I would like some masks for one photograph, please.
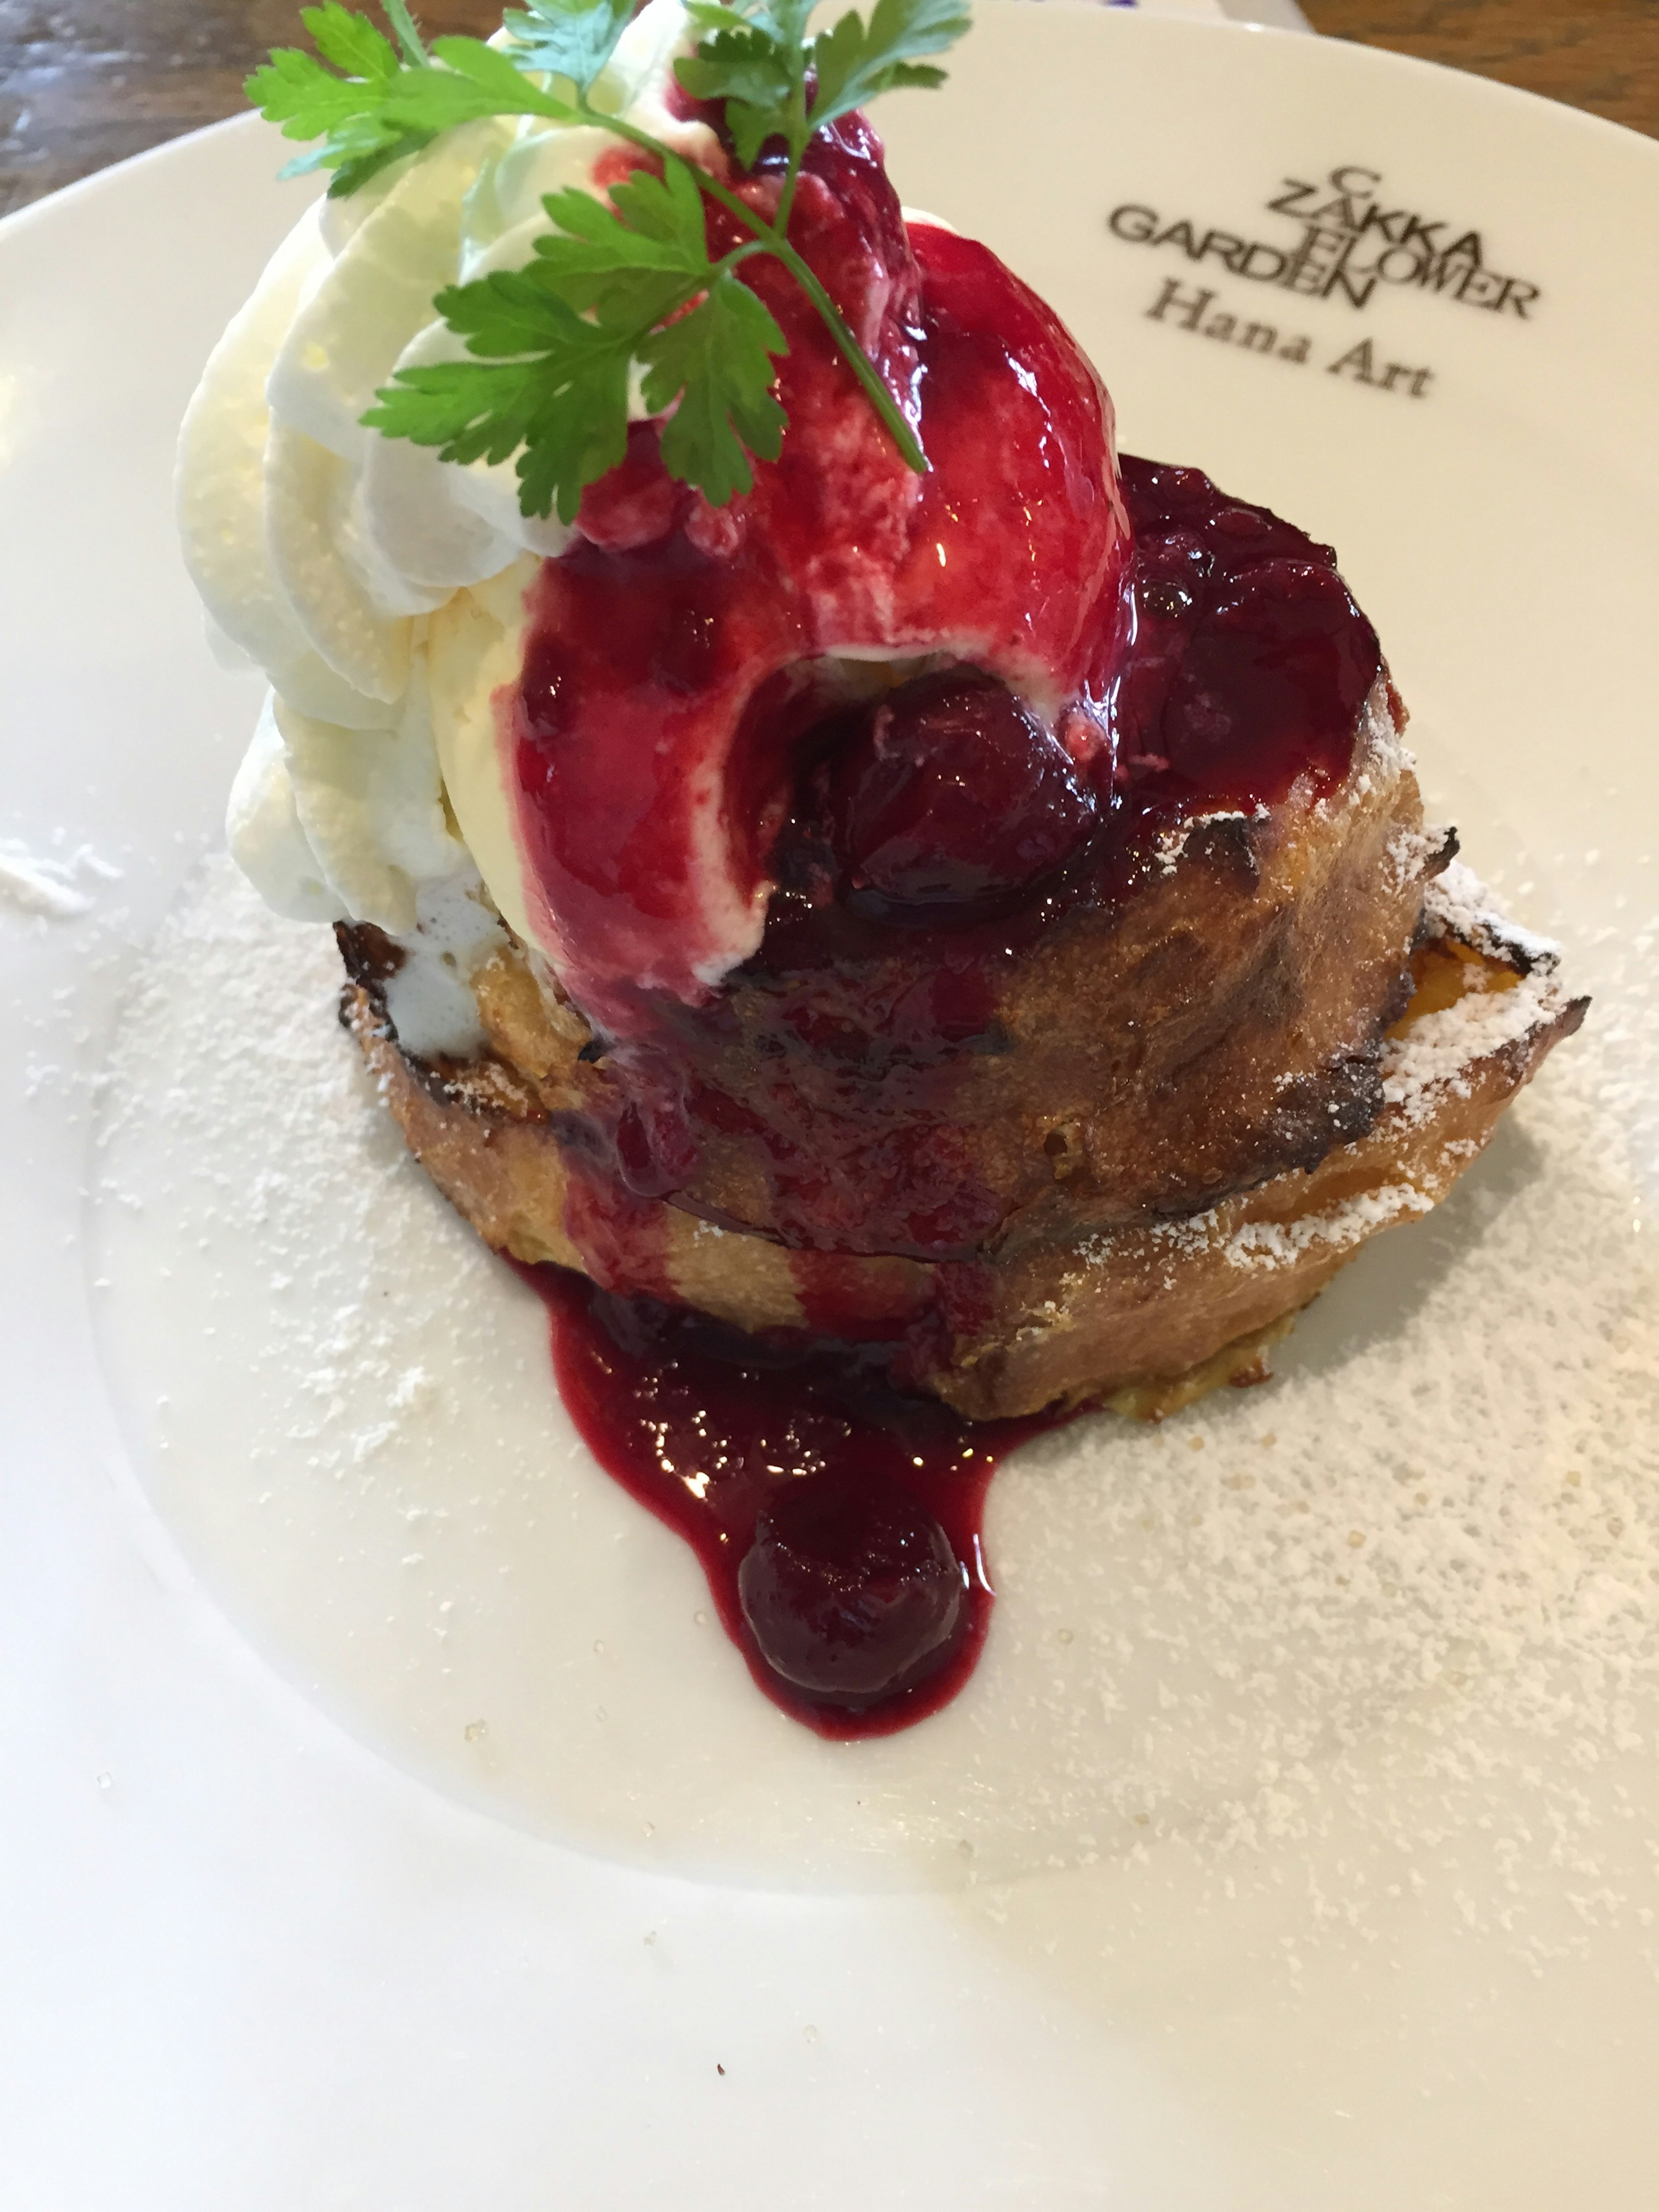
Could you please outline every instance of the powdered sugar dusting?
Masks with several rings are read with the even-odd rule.
[[[1411,1185],[1401,1182],[1358,1194],[1330,1211],[1284,1224],[1246,1223],[1226,1241],[1225,1255],[1231,1265],[1245,1269],[1285,1264],[1315,1249],[1346,1249],[1378,1230],[1429,1210],[1431,1200]]]
[[[1190,814],[1171,827],[1159,831],[1154,845],[1154,858],[1161,874],[1167,876],[1174,873],[1194,833],[1225,823],[1243,823],[1267,819],[1267,809],[1260,805],[1250,814],[1237,809],[1222,809]]]
[[[328,941],[271,919],[225,867],[210,870],[166,931],[122,1038],[100,1153],[100,1231],[114,1371],[149,1433],[156,1494],[221,1589],[324,1694],[401,1757],[508,1814],[612,1852],[653,1858],[781,1880],[980,1881],[1180,1846],[1225,1887],[1250,1881],[1258,1854],[1353,1844],[1343,1924],[1386,1909],[1386,1883],[1426,1879],[1439,1840],[1498,1817],[1490,1875],[1468,1915],[1538,1944],[1527,1901],[1567,1875],[1596,1920],[1647,1911],[1650,1900],[1608,1873],[1599,1777],[1659,1745],[1659,1307],[1597,1032],[1617,1028],[1621,1085],[1644,1035],[1646,967],[1634,959],[1443,1206],[1379,1238],[1298,1324],[1268,1389],[1223,1393],[1155,1429],[1095,1416],[1017,1455],[994,1486],[987,1529],[999,1605],[981,1672],[957,1705],[923,1729],[834,1758],[763,1705],[708,1627],[674,1547],[586,1463],[560,1424],[537,1316],[410,1162],[331,1012],[337,972]],[[1407,1188],[1238,1241],[1235,1265],[1273,1264],[1279,1239],[1345,1241],[1421,1201]]]
[[[1509,989],[1467,991],[1453,1006],[1413,1022],[1387,1049],[1382,1071],[1385,1103],[1400,1109],[1409,1122],[1419,1122],[1433,1114],[1437,1096],[1448,1090],[1458,1096],[1468,1096],[1471,1064],[1521,1041],[1561,1009],[1564,997],[1545,970],[1528,975]]]
[[[1468,1097],[1473,1064],[1516,1044],[1560,1012],[1567,997],[1556,981],[1560,948],[1511,921],[1477,877],[1462,862],[1454,861],[1427,887],[1424,915],[1431,934],[1453,935],[1494,959],[1525,969],[1516,981],[1511,968],[1484,976],[1449,1006],[1415,1020],[1386,1046],[1382,1073],[1384,1101],[1413,1125],[1431,1117],[1445,1092]]]
[[[1554,941],[1525,928],[1504,912],[1493,894],[1466,863],[1454,859],[1425,888],[1425,918],[1438,932],[1453,933],[1494,957],[1517,957],[1523,965],[1554,971],[1559,964],[1560,948]]]
[[[27,914],[56,921],[76,919],[91,912],[95,902],[93,886],[118,880],[122,871],[99,855],[88,844],[70,851],[40,854],[15,839],[0,839],[0,902]]]
[[[1419,878],[1431,856],[1441,848],[1444,832],[1419,830],[1403,825],[1395,830],[1384,848],[1383,859],[1388,872],[1388,888],[1395,893],[1407,883]]]
[[[1285,1266],[1316,1249],[1334,1251],[1354,1247],[1377,1231],[1431,1209],[1432,1197],[1402,1182],[1358,1194],[1337,1206],[1286,1222],[1236,1222],[1236,1207],[1226,1203],[1200,1213],[1158,1222],[1146,1232],[1155,1250],[1187,1256],[1206,1251],[1218,1251],[1229,1264],[1243,1270]],[[1110,1265],[1121,1260],[1121,1248],[1109,1237],[1095,1237],[1079,1246],[1080,1255],[1091,1265]],[[1455,1145],[1445,1149],[1453,1155],[1463,1149]],[[1058,1307],[1048,1309],[1058,1318]]]

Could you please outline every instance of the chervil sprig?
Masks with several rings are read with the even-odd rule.
[[[318,52],[279,48],[247,81],[246,90],[254,105],[290,139],[317,142],[285,166],[284,175],[330,168],[331,196],[349,195],[392,162],[420,150],[450,127],[488,116],[531,114],[568,124],[577,119],[574,107],[538,87],[502,52],[470,37],[440,38],[428,55],[420,43],[405,7],[389,10],[400,33],[401,53],[369,20],[333,0],[301,10]]]
[[[805,29],[814,0],[758,0],[751,6],[722,4],[720,0],[690,0],[687,13],[708,33],[694,55],[676,64],[678,82],[696,99],[725,101],[726,122],[741,163],[750,167],[768,140],[782,138],[791,155],[791,185],[810,136],[883,92],[902,87],[933,88],[944,82],[944,72],[917,58],[945,50],[966,32],[970,18],[963,0],[878,0],[867,22],[851,11],[809,41]]]
[[[782,163],[778,195],[770,216],[596,101],[601,79],[633,12],[632,0],[528,0],[505,15],[501,46],[458,36],[422,43],[405,0],[384,0],[395,40],[337,0],[301,11],[317,51],[280,50],[247,82],[251,99],[289,138],[313,142],[288,170],[331,169],[331,195],[345,195],[456,125],[490,116],[527,116],[603,128],[640,149],[658,165],[611,187],[609,205],[574,189],[545,198],[550,228],[526,268],[445,289],[434,304],[471,357],[399,371],[363,420],[384,434],[438,447],[444,460],[502,462],[515,453],[523,512],[574,519],[583,490],[623,457],[634,380],[648,410],[663,419],[660,447],[668,471],[718,506],[752,488],[751,459],[776,459],[787,420],[772,389],[775,360],[788,349],[777,322],[738,270],[762,254],[780,262],[811,304],[911,468],[928,465],[912,428],[787,231],[799,178],[812,135],[884,89],[939,84],[944,72],[919,58],[942,52],[969,27],[963,0],[878,0],[866,23],[854,13],[809,40],[810,0],[692,0],[687,12],[704,36],[676,71],[692,98],[721,104],[739,165],[752,169],[764,147],[777,145]],[[707,250],[706,201],[735,218],[743,240],[716,259]]]
[[[606,64],[635,11],[634,0],[527,0],[525,9],[509,10],[502,18],[513,58],[518,67],[544,72],[567,80],[581,93],[589,90]]]
[[[752,487],[750,455],[775,459],[784,428],[784,412],[771,393],[772,359],[787,350],[783,334],[759,297],[737,278],[737,267],[763,248],[757,240],[710,261],[702,197],[690,167],[669,155],[662,179],[640,172],[612,188],[610,207],[573,188],[544,201],[554,230],[537,241],[532,264],[441,293],[436,309],[478,359],[404,370],[364,420],[384,434],[439,447],[446,461],[501,460],[523,448],[519,471],[525,511],[574,519],[583,487],[619,463],[625,451],[630,368],[642,366],[644,404],[654,415],[675,407],[662,432],[662,456],[672,474],[698,485],[715,505]]]

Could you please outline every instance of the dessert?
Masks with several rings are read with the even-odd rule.
[[[1327,547],[1193,471],[1116,456],[1109,399],[1064,325],[987,249],[898,204],[859,98],[924,81],[962,20],[915,0],[817,38],[757,10],[538,3],[491,46],[419,39],[393,7],[404,58],[360,19],[313,9],[324,103],[357,105],[325,148],[343,191],[302,221],[211,360],[183,433],[179,511],[191,567],[217,628],[270,672],[273,696],[230,801],[232,851],[279,910],[336,925],[348,977],[342,1012],[422,1164],[490,1243],[539,1275],[556,1313],[566,1394],[608,1464],[700,1543],[725,1617],[768,1690],[825,1729],[915,1717],[963,1674],[985,1629],[974,1517],[984,1474],[1021,1425],[1097,1403],[1155,1416],[1221,1382],[1259,1380],[1267,1346],[1370,1236],[1439,1201],[1583,1005],[1557,987],[1554,953],[1498,916],[1423,814],[1388,668]],[[265,106],[304,137],[317,82],[278,57]]]

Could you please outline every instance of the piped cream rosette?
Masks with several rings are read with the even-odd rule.
[[[228,830],[232,853],[270,906],[298,920],[371,921],[400,942],[407,956],[389,991],[392,1019],[410,1051],[467,1053],[480,1041],[468,978],[501,937],[497,915],[536,943],[507,793],[494,695],[520,673],[526,585],[570,535],[557,521],[522,516],[513,464],[458,465],[364,428],[362,417],[398,368],[461,356],[463,345],[433,312],[443,288],[528,264],[547,222],[543,197],[573,185],[599,198],[599,166],[621,143],[606,131],[499,118],[452,131],[352,197],[313,204],[286,238],[210,357],[182,428],[176,494],[185,556],[221,657],[263,668],[272,689],[230,796]],[[653,0],[625,32],[594,100],[696,162],[714,155],[713,133],[668,111],[673,59],[691,44],[681,0]]]

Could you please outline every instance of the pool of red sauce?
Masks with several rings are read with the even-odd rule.
[[[1120,648],[1127,524],[1109,465],[1110,405],[1094,371],[1054,315],[983,246],[929,225],[907,231],[874,135],[852,115],[811,142],[790,234],[860,335],[900,407],[923,427],[931,472],[911,472],[792,279],[766,258],[744,270],[788,339],[776,381],[790,432],[744,498],[717,510],[666,476],[653,423],[634,427],[625,461],[584,495],[577,542],[537,580],[511,732],[517,827],[548,935],[574,998],[615,1037],[652,1028],[641,987],[696,1004],[708,996],[699,965],[730,958],[733,905],[750,914],[791,799],[799,741],[826,709],[821,660],[850,641],[900,659],[946,648],[1024,693],[1040,688],[1074,717],[1080,744],[1097,744],[1104,692]],[[710,246],[724,246],[729,216],[710,216]]]
[[[1234,499],[1200,472],[1125,457],[1121,481],[1135,540],[1128,594],[1132,630],[1101,707],[1110,744],[1077,773],[1091,794],[1095,826],[1058,868],[1010,896],[951,911],[885,903],[854,884],[804,776],[768,859],[775,884],[760,950],[729,981],[746,993],[766,1083],[730,1087],[723,1079],[730,997],[693,1006],[663,991],[643,995],[631,1011],[632,1035],[607,1048],[611,1082],[593,1112],[571,1115],[559,1133],[595,1170],[591,1211],[625,1211],[628,1194],[703,1207],[694,1195],[703,1152],[737,1134],[764,1159],[775,1233],[813,1264],[799,1287],[814,1308],[820,1264],[844,1252],[891,1253],[950,1265],[969,1263],[1000,1221],[999,1201],[966,1167],[951,1098],[954,1073],[1003,1048],[999,997],[1034,939],[1083,912],[1122,904],[1159,868],[1158,839],[1194,814],[1273,805],[1301,778],[1319,791],[1346,775],[1360,708],[1382,665],[1375,631],[1352,602],[1328,550],[1264,508]],[[609,1236],[590,1246],[603,1280],[605,1273]]]
[[[975,1668],[994,1598],[981,1539],[986,1490],[1001,1458],[1058,1417],[975,1425],[895,1382],[902,1345],[785,1334],[761,1344],[636,1291],[668,1292],[647,1199],[672,1191],[661,1144],[625,1115],[623,1131],[591,1132],[588,1170],[574,1174],[568,1226],[611,1289],[550,1267],[521,1271],[549,1306],[556,1373],[565,1403],[594,1457],[631,1495],[687,1540],[705,1571],[717,1613],[766,1696],[808,1727],[834,1740],[878,1736],[911,1725],[949,1703]],[[1123,484],[1137,536],[1133,635],[1110,702],[1114,741],[1097,835],[1073,862],[1012,911],[979,917],[860,914],[844,896],[806,898],[791,890],[787,858],[756,971],[774,975],[790,994],[795,1025],[809,1035],[824,984],[900,947],[921,992],[899,1048],[925,1062],[963,1048],[990,1011],[993,967],[1077,905],[1128,898],[1146,871],[1158,831],[1198,811],[1273,802],[1303,775],[1328,787],[1347,771],[1358,708],[1382,665],[1374,633],[1342,586],[1331,553],[1265,510],[1231,500],[1198,472],[1126,459]],[[739,1604],[738,1575],[769,1498],[782,1482],[830,1469],[858,1470],[901,1485],[943,1528],[967,1577],[966,1626],[939,1670],[888,1701],[848,1711],[807,1698],[769,1668]],[[817,1328],[838,1326],[833,1251],[799,1252],[803,1310]],[[972,1227],[970,1188],[936,1227],[946,1249]],[[694,1148],[698,1110],[728,1111],[694,1096],[668,1146]],[[971,1268],[939,1268],[956,1296],[971,1293]]]
[[[562,1268],[519,1268],[549,1308],[555,1372],[565,1406],[597,1461],[629,1493],[688,1542],[705,1571],[718,1617],[766,1696],[822,1736],[841,1740],[890,1735],[948,1705],[973,1671],[988,1632],[994,1594],[981,1540],[984,1503],[993,1473],[1015,1446],[1058,1423],[1055,1416],[990,1423],[968,1422],[936,1401],[895,1388],[882,1349],[781,1332],[761,1341],[650,1299],[617,1297]],[[830,1470],[871,1475],[905,1490],[941,1526],[966,1574],[966,1623],[946,1662],[917,1686],[859,1711],[811,1701],[769,1667],[739,1605],[737,1577],[767,1501],[786,1482]]]
[[[792,342],[780,379],[796,430],[741,511],[707,511],[663,474],[651,425],[635,428],[626,461],[584,501],[582,541],[543,568],[515,714],[514,757],[526,848],[573,954],[567,979],[611,1055],[608,1106],[560,1117],[572,1178],[565,1225],[597,1281],[550,1267],[522,1270],[550,1309],[556,1372],[568,1408],[599,1464],[697,1553],[721,1621],[769,1698],[828,1738],[890,1734],[941,1708],[973,1671],[994,1601],[981,1534],[987,1485],[1002,1456],[1054,1419],[974,1425],[900,1383],[924,1317],[842,1310],[837,1254],[898,1251],[934,1261],[939,1304],[971,1300],[989,1197],[951,1168],[950,1103],[933,1072],[995,1042],[998,979],[1036,936],[1077,909],[1126,901],[1157,865],[1159,836],[1193,814],[1273,805],[1300,779],[1328,789],[1348,770],[1360,707],[1382,665],[1376,640],[1322,544],[1194,471],[1125,458],[1120,491],[1101,489],[1111,417],[1097,382],[1048,310],[979,246],[927,229],[907,245],[877,143],[854,118],[817,144],[802,204],[805,246],[858,322],[858,286],[884,267],[892,286],[866,343],[898,399],[922,422],[936,474],[910,482],[794,301],[750,264]],[[885,903],[860,883],[812,786],[838,713],[786,672],[841,637],[890,635],[860,599],[860,560],[880,541],[894,646],[943,637],[1016,692],[1037,671],[1071,703],[1055,718],[1082,825],[1046,873],[975,909]],[[769,1665],[739,1600],[739,1571],[780,1486],[835,1471],[898,1486],[943,1529],[966,1578],[966,1611],[947,1656],[926,1679],[857,1711],[808,1697]],[[685,1192],[705,1137],[738,1128],[768,1151],[778,1234],[796,1261],[806,1331],[750,1339],[672,1304],[654,1202]],[[697,1056],[726,1014],[693,981],[705,920],[684,861],[709,773],[723,776],[733,879],[772,889],[761,949],[735,976],[774,994],[773,1120],[703,1079]],[[932,1124],[911,1114],[886,1192],[859,1172],[871,1120],[908,1084],[943,1102]],[[845,1071],[848,1154],[789,1080],[794,1053]],[[868,1012],[876,974],[891,1016]]]

